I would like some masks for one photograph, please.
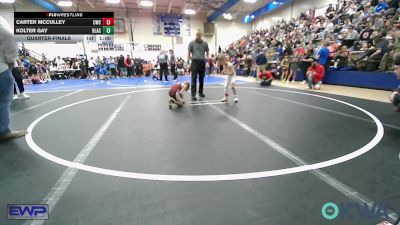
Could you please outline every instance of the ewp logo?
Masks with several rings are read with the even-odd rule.
[[[27,220],[25,219],[34,220],[46,220],[48,219],[48,215],[49,209],[48,205],[25,205],[9,204],[8,206],[7,204],[8,219],[11,220]]]
[[[374,203],[369,205],[366,203],[361,204],[349,202],[350,203],[339,203],[338,205],[332,202],[327,202],[322,206],[321,213],[324,218],[329,220],[333,220],[339,217],[340,219],[351,220],[357,219],[362,220],[389,219],[388,210],[383,203]]]

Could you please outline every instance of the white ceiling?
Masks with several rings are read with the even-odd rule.
[[[199,15],[206,16],[211,15],[214,11],[222,6],[222,5],[229,0],[153,0],[154,6],[149,8],[141,7],[139,3],[141,0],[123,0],[118,4],[107,4],[105,0],[71,0],[73,3],[73,11],[77,10],[82,11],[94,11],[123,10],[146,11],[158,13],[174,13],[181,14],[187,8],[195,9]],[[253,4],[245,2],[242,0],[227,11],[231,13],[235,20],[241,20],[243,17],[270,2],[272,0],[258,0]],[[16,0],[17,3],[22,4],[29,0]],[[59,0],[47,0],[57,5]]]

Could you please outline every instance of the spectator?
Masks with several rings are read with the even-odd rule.
[[[265,54],[261,51],[260,50],[256,57],[257,73],[258,75],[261,71],[262,70],[260,69],[265,70],[266,65],[267,63],[267,59]]]
[[[389,7],[389,5],[383,0],[379,0],[379,4],[375,7],[375,12],[378,13],[379,13],[388,9]]]
[[[348,30],[348,32],[345,38],[347,40],[359,40],[359,34],[356,29],[355,30],[353,26],[350,26]]]
[[[95,60],[93,58],[92,56],[89,60],[88,64],[89,63],[88,67],[89,65],[88,71],[91,78],[93,76],[93,72],[96,64],[95,65]]]
[[[161,52],[158,56],[158,62],[160,67],[160,71],[159,78],[160,76],[160,81],[163,81],[163,74],[165,77],[165,81],[169,82],[168,81],[168,56],[165,51],[161,51]]]
[[[169,58],[169,62],[170,66],[171,74],[175,76],[174,77],[173,80],[176,81],[178,77],[176,70],[176,58],[173,50],[171,50],[169,51],[170,55]]]
[[[287,56],[286,54],[281,62],[280,66],[282,69],[282,77],[281,82],[285,82],[288,77],[289,73],[289,69],[290,63],[288,54]]]
[[[11,131],[10,126],[10,112],[11,102],[13,97],[13,93],[14,79],[11,70],[14,66],[15,61],[18,55],[18,50],[16,42],[14,41],[13,34],[8,29],[9,25],[4,20],[0,20],[0,85],[0,141],[8,140],[24,136],[28,133],[25,131]]]
[[[328,68],[329,64],[329,58],[330,52],[328,48],[329,44],[329,42],[325,42],[321,48],[318,52],[318,64],[323,66],[326,70]]]
[[[395,106],[395,110],[398,112],[400,112],[400,85],[399,87],[395,89],[395,90],[392,94],[391,93],[390,100],[393,104]],[[398,79],[400,80],[400,55],[396,55],[394,59],[394,65],[395,73]]]
[[[127,59],[126,57],[124,64],[125,62],[125,66],[127,71],[127,76],[129,77],[133,76],[133,61],[130,57],[130,55],[127,55]]]
[[[273,79],[273,77],[272,72],[268,71],[261,70],[259,75],[260,85],[263,86],[271,86]]]
[[[325,70],[323,66],[323,65],[318,64],[317,61],[313,60],[312,63],[307,72],[308,86],[309,89],[313,89],[320,90],[322,84],[322,80],[325,74]]]
[[[125,59],[123,55],[120,55],[119,59],[118,57],[118,63],[117,61],[118,65],[119,75],[122,77],[126,77],[127,75],[127,69],[125,63]]]
[[[111,76],[114,76],[115,79],[117,76],[116,65],[115,60],[111,55],[107,62],[108,66],[108,67],[110,71]]]

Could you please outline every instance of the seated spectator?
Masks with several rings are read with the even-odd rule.
[[[35,64],[33,63],[35,62],[30,62],[28,69],[28,74],[30,77],[35,76],[38,74],[38,70]]]
[[[177,71],[178,75],[184,75],[184,64],[182,60],[178,60],[177,65]]]
[[[386,71],[394,71],[394,56],[395,52],[393,47],[389,47],[388,49],[388,53],[385,54],[382,59],[379,66],[379,71],[383,72]]]
[[[359,34],[356,29],[352,26],[351,25],[348,29],[347,35],[346,35],[345,39],[348,40],[359,40]]]
[[[313,60],[313,61],[307,72],[308,88],[311,89],[320,90],[322,84],[322,80],[325,74],[325,70],[323,65],[318,64],[316,60]]]
[[[367,71],[370,72],[378,70],[379,65],[383,57],[388,51],[388,46],[389,44],[386,38],[382,38],[376,30],[371,37],[373,38],[373,44],[374,48],[371,51],[372,54],[369,57],[367,67]]]
[[[333,67],[335,68],[339,68],[342,67],[347,66],[347,64],[349,56],[349,51],[347,47],[348,46],[343,46],[338,53],[335,58],[336,58],[335,63]]]
[[[388,9],[389,7],[389,5],[383,0],[379,0],[379,4],[375,7],[375,12],[378,13],[382,11],[384,11]]]
[[[400,85],[399,87],[395,89],[395,91],[391,94],[390,98],[391,104],[392,102],[395,107],[395,110],[398,112],[400,112]],[[395,73],[398,79],[400,80],[400,55],[396,55],[394,61],[394,65]]]

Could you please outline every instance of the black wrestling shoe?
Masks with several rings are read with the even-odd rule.
[[[199,94],[200,99],[201,98],[205,98],[206,96],[203,94]]]
[[[194,95],[192,98],[192,101],[197,101],[197,99]]]

